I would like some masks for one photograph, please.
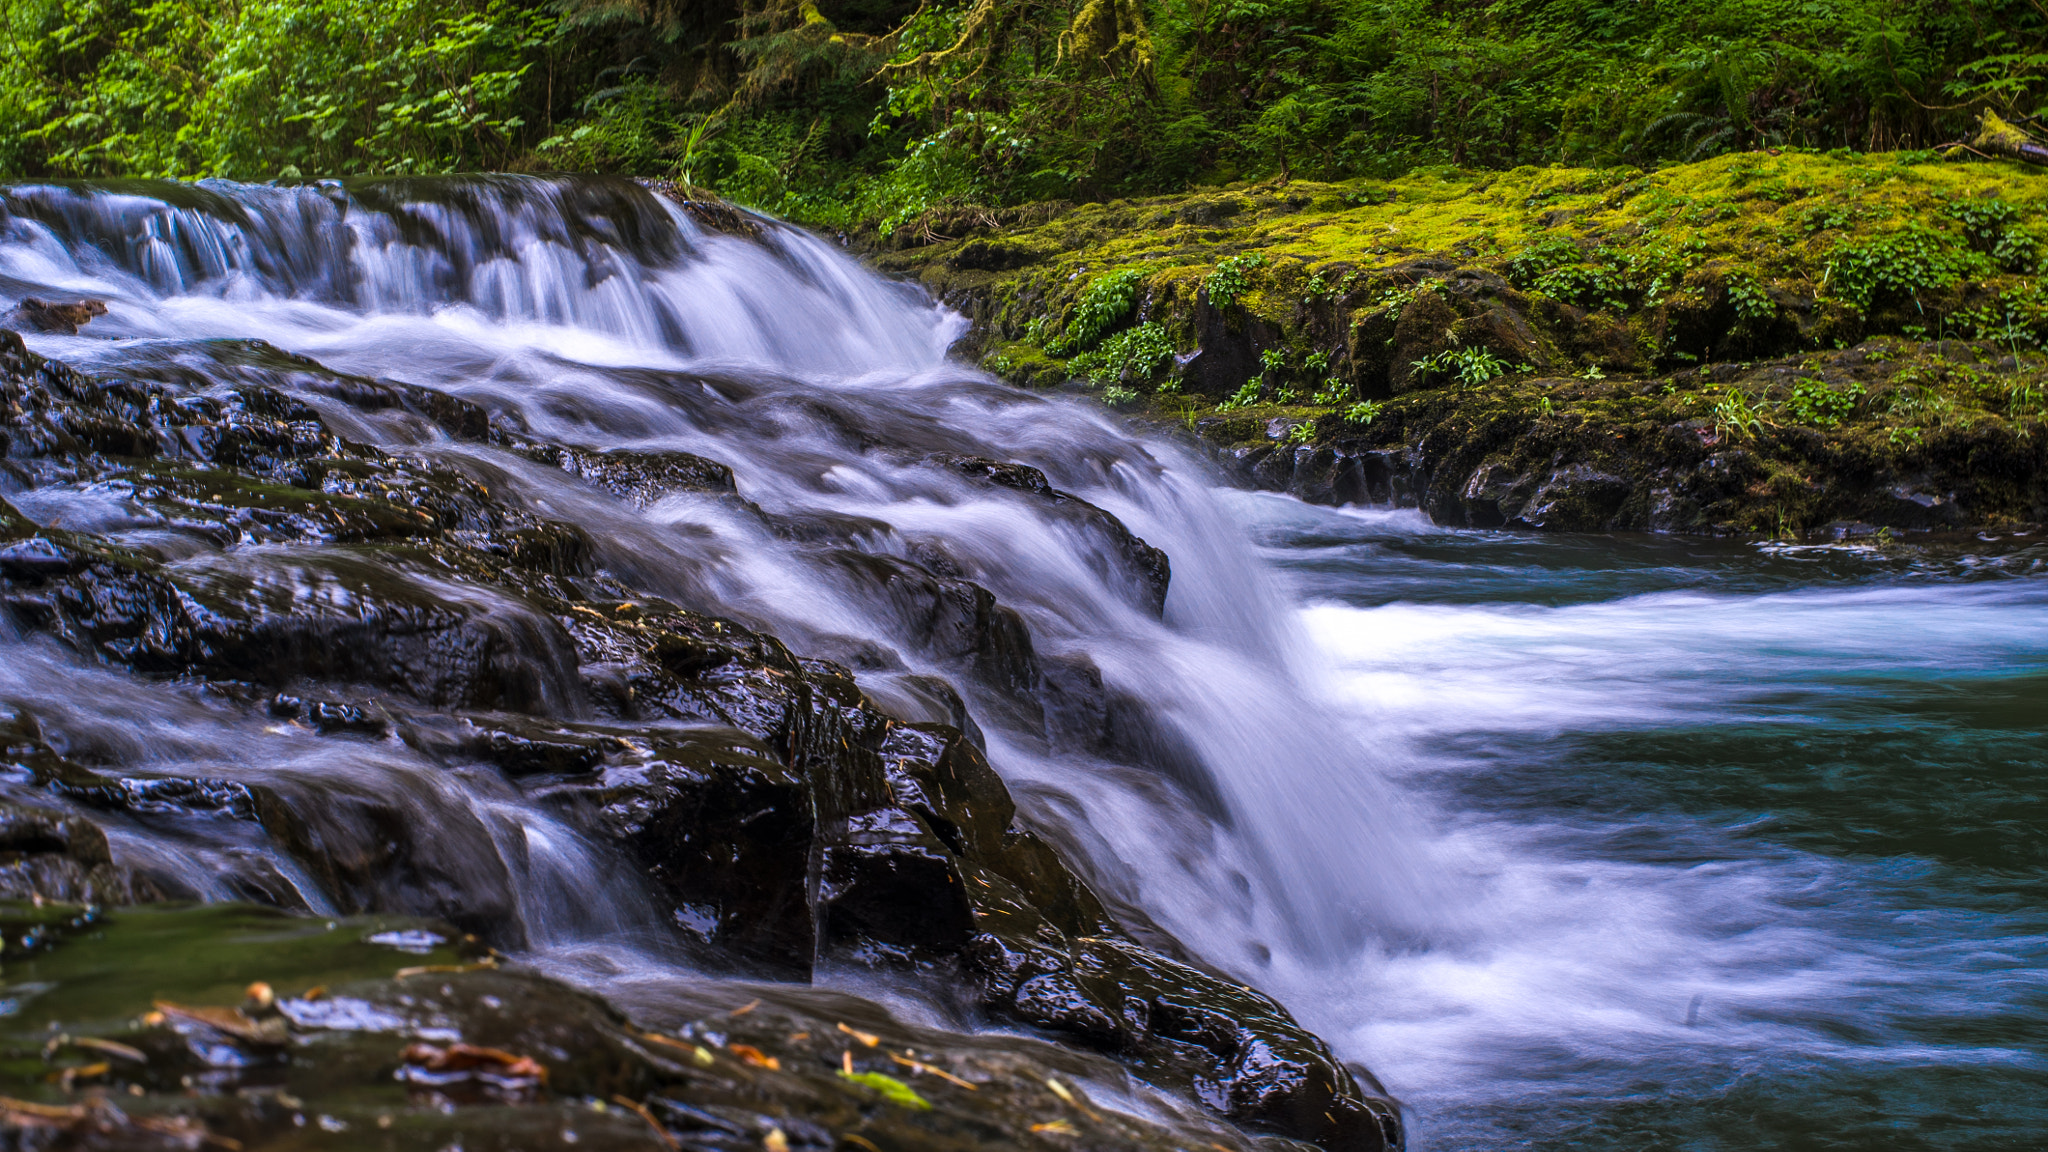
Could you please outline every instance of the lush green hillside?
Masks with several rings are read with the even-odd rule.
[[[1392,177],[1419,165],[1648,164],[1771,146],[1880,150],[1930,147],[1957,138],[1984,108],[2024,121],[2041,112],[2048,87],[2048,12],[2038,0],[1149,0],[710,0],[14,0],[0,15],[0,171],[17,175],[281,177],[488,168],[552,168],[679,176],[809,223],[914,225],[927,210],[1178,191],[1248,179]]]
[[[1261,482],[1317,499],[1417,500],[1443,521],[1788,533],[1846,521],[1914,529],[2048,519],[2048,299],[2039,280],[2048,251],[2048,181],[2021,164],[1937,160],[1931,153],[1734,155],[1653,170],[1524,167],[1499,174],[1437,167],[1387,181],[1265,183],[1177,196],[936,219],[955,239],[872,235],[883,268],[914,277],[974,317],[983,364],[1027,386],[1090,388],[1110,403],[1180,421],[1233,451]]]

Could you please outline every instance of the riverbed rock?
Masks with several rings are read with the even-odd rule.
[[[852,647],[849,666],[799,655],[749,624],[651,597],[602,568],[588,532],[521,506],[503,472],[479,457],[412,458],[345,436],[358,420],[418,419],[414,431],[475,435],[636,505],[697,492],[751,515],[725,465],[680,453],[594,452],[542,444],[516,429],[254,347],[165,356],[142,378],[86,377],[12,342],[0,341],[0,426],[24,491],[0,507],[0,604],[18,628],[50,635],[87,660],[202,685],[220,705],[365,751],[387,740],[452,772],[489,772],[620,855],[664,916],[670,944],[701,967],[805,981],[822,965],[861,966],[964,994],[968,1009],[1103,1056],[1248,1128],[1347,1152],[1397,1144],[1394,1112],[1270,999],[1139,944],[1049,844],[1027,827],[974,737],[957,726],[893,718],[860,688],[859,674],[908,675],[896,653]],[[288,771],[245,781],[67,759],[24,729],[18,759],[33,792],[64,809],[0,808],[1,893],[127,901],[190,895],[158,877],[111,873],[92,820],[230,821],[266,845],[225,880],[241,896],[287,908],[305,905],[276,863],[287,860],[339,911],[429,915],[496,947],[519,947],[517,892],[495,830],[475,809],[448,803],[429,775]],[[1170,734],[1070,655],[1041,660],[1022,618],[934,551],[886,554],[853,547],[848,535],[889,529],[810,523],[794,540],[844,576],[847,594],[919,659],[955,671],[977,702],[1013,710],[1055,745],[1177,770]],[[957,454],[905,456],[1022,501],[1070,528],[1084,556],[1142,612],[1163,610],[1168,560],[1104,511],[1054,488],[1035,467]],[[466,1043],[552,1050],[594,1066],[586,1092],[640,1098],[659,1124],[759,1138],[755,1121],[710,1122],[672,1096],[646,1097],[658,1077],[617,1045],[638,1043],[616,1021],[557,1036],[463,1028]],[[828,1128],[837,1105],[809,1094],[810,1114],[782,1113],[786,1138]],[[455,1076],[444,1040],[416,1076]]]

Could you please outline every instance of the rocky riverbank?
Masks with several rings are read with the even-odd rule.
[[[14,628],[81,661],[122,670],[221,723],[260,724],[328,743],[333,771],[271,783],[165,775],[139,755],[53,736],[28,708],[4,717],[10,774],[0,788],[0,869],[10,981],[42,990],[6,1023],[4,1122],[30,1147],[240,1147],[291,1143],[310,1123],[342,1147],[540,1147],[582,1142],[722,1148],[963,1148],[1045,1141],[1068,1146],[1383,1149],[1400,1141],[1395,1108],[1270,998],[1133,937],[1053,848],[1022,824],[958,697],[938,681],[956,723],[906,722],[867,698],[844,666],[799,657],[771,634],[662,600],[597,560],[599,541],[527,494],[508,467],[522,462],[572,476],[596,499],[643,505],[686,491],[720,501],[764,532],[833,554],[914,637],[1080,743],[1114,744],[1131,708],[1041,664],[1021,617],[960,576],[847,546],[869,524],[773,518],[739,497],[728,465],[679,452],[593,451],[547,442],[504,413],[421,388],[337,373],[254,340],[168,342],[115,372],[90,376],[32,351],[0,332],[0,429],[17,506],[0,503],[0,600]],[[521,948],[518,886],[488,827],[425,780],[375,787],[360,772],[395,743],[452,771],[482,772],[632,864],[699,969],[798,984],[707,982],[704,1012],[690,1019],[634,1019],[498,957]],[[1126,563],[1133,598],[1156,614],[1168,580],[1166,560],[1104,511],[1051,488],[1034,468],[965,456],[924,462],[1037,503]],[[802,991],[817,965],[887,974],[968,1015],[1045,1035],[1061,1047],[905,1029],[872,1004]],[[203,894],[142,853],[109,849],[181,820],[228,822],[282,853],[231,855]],[[1179,1120],[1092,1103],[1081,1083],[1116,1083],[1123,1069],[1188,1107]],[[151,910],[220,894],[305,914],[311,890],[340,915],[228,924],[243,912]],[[425,918],[403,924],[345,919],[367,913]]]
[[[1266,184],[1110,204],[931,214],[912,228],[854,237],[885,271],[914,278],[975,321],[966,350],[992,371],[1026,386],[1085,390],[1133,413],[1186,426],[1240,466],[1246,481],[1318,501],[1418,505],[1443,524],[1793,535],[1964,528],[2021,529],[2048,516],[2048,300],[2039,279],[2048,250],[2048,193],[2026,165],[1840,152],[1735,155],[1652,171],[1525,168],[1503,173],[1429,169],[1389,182]]]

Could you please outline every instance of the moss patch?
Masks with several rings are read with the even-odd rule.
[[[1613,453],[1649,453],[1633,469],[1678,450],[1671,426],[1697,424],[1696,446],[1745,455],[1760,472],[1687,516],[1634,518],[1684,528],[1777,532],[1811,528],[1846,507],[1834,487],[1954,474],[1963,516],[1987,522],[2041,517],[2034,496],[1937,457],[1984,436],[2028,445],[2040,420],[2048,302],[2039,280],[2048,252],[2048,184],[2023,164],[1943,162],[1929,153],[1739,153],[1654,171],[1524,167],[1506,173],[1426,168],[1394,181],[1270,184],[1108,204],[1056,205],[963,223],[963,236],[877,254],[881,269],[916,278],[976,321],[969,351],[999,375],[1026,386],[1086,388],[1123,407],[1164,415],[1222,443],[1418,445],[1447,422],[1501,428],[1583,466],[1621,468]],[[1144,324],[1164,335],[1177,355],[1120,359],[1093,350]],[[1104,320],[1110,289],[1133,302]]]

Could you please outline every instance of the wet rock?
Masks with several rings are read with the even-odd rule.
[[[1096,543],[1099,556],[1106,558],[1126,581],[1132,602],[1156,615],[1162,612],[1170,580],[1170,563],[1166,554],[1134,535],[1116,517],[1078,498],[1053,489],[1042,471],[1030,466],[956,454],[936,454],[925,458],[983,484],[1011,489],[1037,499],[1063,517]]]
[[[683,452],[644,452],[620,449],[600,451],[581,450],[539,443],[522,451],[535,460],[557,467],[638,506],[647,507],[676,492],[735,493],[736,487],[730,466]]]
[[[396,974],[371,941],[398,931],[434,940],[445,928],[343,920],[328,926],[195,908],[154,922],[167,962],[154,983],[166,1006],[120,998],[101,1007],[76,1000],[61,976],[138,937],[138,927],[114,917],[98,940],[75,934],[45,952],[60,980],[6,1039],[47,1048],[50,1068],[107,1103],[101,1128],[78,1127],[65,1147],[156,1148],[136,1134],[178,1133],[185,1149],[235,1142],[254,1149],[302,1142],[310,1130],[333,1146],[521,1148],[645,1148],[656,1142],[692,1148],[921,1148],[950,1152],[1016,1143],[1020,1132],[1081,1147],[1148,1152],[1190,1147],[1278,1152],[1301,1145],[1246,1133],[1128,1083],[1114,1063],[1031,1041],[962,1035],[903,1025],[874,1004],[837,993],[680,980],[633,1005],[631,1014],[533,972],[475,962],[440,946]],[[222,974],[269,973],[279,992],[273,1019],[257,1022],[218,1000]],[[8,1092],[14,1111],[71,1125],[95,1109],[43,1082]],[[78,1028],[83,1019],[136,1021],[95,1035]],[[190,919],[183,936],[160,931]]]
[[[1027,693],[1038,685],[1039,673],[1028,628],[1017,612],[999,605],[992,593],[971,582],[938,576],[910,561],[882,554],[840,549],[824,553],[834,567],[847,578],[850,590],[928,659],[956,666],[997,692]]]
[[[1272,1001],[1138,944],[1051,847],[1028,828],[974,738],[951,725],[895,719],[863,692],[848,667],[800,656],[750,626],[639,594],[599,567],[587,532],[520,507],[483,464],[446,465],[364,447],[338,432],[356,414],[432,410],[396,385],[337,377],[254,348],[208,352],[244,375],[200,390],[170,361],[151,380],[93,380],[0,340],[10,458],[31,478],[38,520],[0,508],[0,603],[19,627],[51,635],[92,658],[154,676],[208,679],[228,705],[361,746],[393,737],[456,772],[490,768],[631,864],[692,958],[704,966],[803,980],[821,963],[862,965],[944,983],[965,974],[978,1009],[1106,1057],[1246,1124],[1337,1149],[1382,1147],[1381,1107]],[[232,820],[296,867],[335,909],[430,915],[500,946],[519,945],[516,890],[502,846],[521,834],[441,789],[432,772],[380,777],[372,757],[345,773],[277,772],[255,782],[150,774],[62,758],[25,731],[17,760],[48,802],[115,819]],[[695,1041],[662,1050],[589,1003],[565,1007],[508,974],[454,973],[427,985],[358,993],[360,1020],[404,1019],[439,1056],[382,1041],[359,1061],[386,1090],[433,1092],[461,1107],[541,1108],[537,1092],[477,1104],[478,1082],[450,1063],[451,1043],[497,1049],[547,1066],[548,1099],[621,1095],[691,1139],[759,1141],[765,1116],[795,1145],[887,1104],[867,1055],[843,1078],[850,1044],[802,1047],[786,1036],[706,1043],[720,1069],[758,1086],[776,1055],[807,1061],[774,1109],[685,1091],[704,1072]],[[1020,618],[936,550],[908,559],[845,548],[845,526],[807,524],[804,544],[844,573],[848,590],[924,661],[953,667],[1044,729],[1049,742],[1151,765],[1200,796],[1199,759],[1136,702],[1113,697],[1084,657],[1039,658]],[[957,454],[915,457],[1053,515],[1138,609],[1161,612],[1170,576],[1165,558],[1104,511],[1059,491],[1034,467]],[[731,471],[693,456],[561,449],[491,428],[492,439],[642,505],[683,490],[734,496]],[[113,893],[91,853],[91,823],[21,823],[22,892]],[[248,865],[235,891],[283,906],[297,899],[275,868]],[[73,531],[55,523],[87,490],[106,519]],[[365,1031],[300,1024],[343,1052]],[[877,651],[860,669],[909,681],[893,654]],[[305,1082],[278,1060],[252,1060],[273,1085]],[[276,1117],[252,1105],[229,1130],[259,1132]],[[977,1118],[979,1143],[1016,1134]],[[1151,1137],[1112,1125],[1105,1146]],[[262,1086],[208,1066],[221,1085]],[[737,1041],[764,1063],[729,1060]],[[968,720],[957,695],[938,705]]]
[[[764,973],[808,977],[817,946],[815,921],[810,902],[811,855],[818,825],[808,782],[761,741],[733,729],[671,732],[614,760],[595,782],[566,784],[549,791],[557,800],[594,809],[596,825],[632,852],[667,905],[672,921],[715,956]]]
[[[107,308],[104,302],[97,300],[87,300],[67,302],[49,302],[33,297],[26,297],[13,309],[4,316],[0,316],[0,324],[22,325],[37,331],[72,334],[95,317],[106,314]]]

